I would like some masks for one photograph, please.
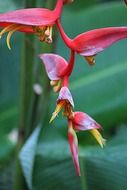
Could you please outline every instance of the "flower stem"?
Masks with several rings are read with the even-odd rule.
[[[64,31],[59,19],[57,19],[56,24],[58,28],[62,38],[66,45],[70,48],[72,48],[72,40],[68,37]]]
[[[70,59],[68,63],[68,67],[65,69],[61,75],[62,76],[70,76],[72,72],[74,66],[75,58],[75,53],[72,49],[71,52]]]
[[[62,11],[63,4],[63,0],[57,0],[56,6],[54,10],[54,11],[57,17],[58,16],[59,16]]]

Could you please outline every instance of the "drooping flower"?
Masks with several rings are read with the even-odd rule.
[[[69,85],[64,83],[68,83],[68,78],[72,71],[72,70],[74,63],[74,53],[75,52],[71,51],[71,54],[69,62],[68,62],[62,57],[56,54],[43,54],[39,55],[39,57],[42,61],[44,64],[46,71],[46,72],[48,76],[51,81],[50,83],[53,88],[54,92],[58,92],[61,88],[63,86],[67,86]]]
[[[120,40],[127,38],[127,27],[110,27],[97,29],[89,31],[88,31],[77,36],[73,39],[70,39],[65,33],[61,25],[59,20],[57,20],[57,25],[59,29],[61,36],[68,47],[71,48],[71,49],[84,57],[85,57],[89,64],[91,64],[91,65],[95,63],[95,57],[97,54],[110,46]]]
[[[84,131],[89,130],[96,139],[102,148],[103,148],[104,144],[105,144],[105,140],[102,137],[97,129],[101,129],[102,128],[100,124],[99,124],[93,119],[88,115],[86,113],[82,112],[74,112],[73,120],[72,123],[73,121],[73,126],[76,131]]]
[[[60,56],[55,54],[43,54],[39,55],[39,56],[42,61],[43,61],[46,71],[46,72],[48,76],[51,81],[50,84],[55,87],[53,88],[55,92],[59,91],[62,86],[63,82],[63,77],[61,77],[61,75],[66,68],[67,68],[68,64],[66,60]]]
[[[72,159],[73,159],[76,170],[78,175],[80,176],[80,169],[78,155],[78,140],[76,134],[77,131],[84,131],[89,130],[91,133],[95,138],[98,142],[102,148],[104,148],[103,147],[105,143],[105,139],[103,139],[103,138],[99,132],[98,129],[101,129],[101,126],[94,120],[88,115],[86,113],[80,112],[73,112],[73,117],[69,118],[68,121],[68,135],[70,147],[72,155]]]
[[[50,122],[52,122],[61,110],[64,109],[63,115],[67,117],[71,117],[72,115],[72,110],[74,106],[74,104],[72,96],[68,88],[64,86],[65,87],[62,87],[59,93],[59,95],[56,102],[56,108],[52,115],[51,120],[50,118]]]
[[[64,1],[62,0],[57,0],[57,2],[56,6],[54,10],[50,10],[42,8],[32,8],[22,9],[6,13],[2,14],[0,14],[0,27],[2,27],[3,28],[1,32],[0,33],[0,37],[2,37],[4,33],[8,33],[7,38],[7,45],[10,50],[10,39],[12,35],[15,31],[18,31],[28,33],[33,33],[37,35],[39,37],[40,41],[44,41],[48,43],[51,43],[52,41],[52,27],[55,23],[55,22],[60,16],[62,9],[62,8]]]

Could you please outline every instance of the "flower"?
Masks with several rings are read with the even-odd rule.
[[[74,112],[73,117],[73,121],[72,119],[74,129],[77,131],[84,131],[89,130],[96,139],[102,148],[103,148],[103,147],[105,143],[105,141],[100,134],[97,129],[101,129],[101,125],[99,124],[93,119],[88,115],[86,113],[82,112]]]
[[[71,151],[72,155],[72,159],[73,159],[76,170],[78,175],[80,176],[80,169],[78,155],[78,140],[76,134],[77,131],[84,131],[89,130],[91,133],[95,138],[98,142],[102,148],[104,148],[103,147],[105,143],[105,139],[103,139],[103,138],[99,132],[98,129],[101,129],[100,123],[99,125],[94,119],[93,120],[90,116],[83,112],[74,112],[72,113],[73,117],[69,118],[68,119],[68,137]]]
[[[86,59],[90,65],[94,64],[95,62],[95,56],[100,52],[107,48],[116,42],[125,38],[127,38],[127,27],[111,27],[96,29],[88,31],[77,36],[73,39],[70,39],[65,33],[63,29],[59,20],[57,20],[57,26],[60,32],[61,36],[68,47],[79,54],[86,58]]]
[[[48,76],[51,81],[50,84],[55,87],[52,89],[56,92],[58,92],[62,86],[63,82],[63,77],[61,75],[64,71],[67,68],[68,64],[66,60],[60,56],[55,54],[43,54],[39,55],[39,58],[43,61],[46,71],[46,72]]]
[[[95,55],[112,45],[114,43],[122,39],[127,38],[127,27],[110,27],[108,28],[102,28],[93,30],[83,33],[79,35],[75,38],[73,39],[72,46],[75,51],[86,58],[89,64],[94,64],[95,62]]]
[[[51,43],[52,41],[52,27],[55,23],[55,22],[60,16],[62,10],[63,2],[64,4],[63,0],[58,0],[56,6],[54,10],[50,10],[42,8],[34,8],[22,9],[6,13],[2,14],[0,14],[0,27],[2,27],[3,28],[1,32],[0,33],[0,37],[2,37],[4,33],[7,33],[8,31],[7,40],[7,45],[9,49],[11,49],[10,44],[10,39],[12,35],[15,31],[18,31],[28,33],[33,33],[35,34],[39,37],[40,41],[44,41],[48,43]]]
[[[46,71],[46,72],[48,76],[51,81],[50,83],[53,88],[54,92],[58,92],[61,88],[63,86],[68,86],[68,79],[72,71],[74,63],[74,57],[75,59],[74,53],[75,52],[71,51],[71,55],[70,58],[69,63],[62,57],[56,54],[40,54],[39,57],[42,61],[44,64]]]
[[[70,118],[72,115],[72,109],[74,106],[74,104],[72,96],[68,88],[66,87],[62,87],[59,93],[59,95],[57,99],[56,104],[57,104],[56,107],[55,111],[54,111],[50,120],[50,124],[51,123],[62,109],[63,108],[64,108],[64,112],[63,115]]]

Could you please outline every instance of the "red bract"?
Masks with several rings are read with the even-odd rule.
[[[78,130],[85,131],[85,130],[98,129],[102,127],[93,119],[88,115],[86,113],[80,112],[74,112],[74,116],[73,123],[75,130],[80,131]]]
[[[66,60],[60,56],[55,54],[43,54],[39,55],[40,58],[43,62],[44,63],[47,74],[50,80],[59,80],[61,79],[61,75],[64,71],[67,68],[68,64]]]
[[[102,51],[106,48],[110,46],[116,42],[125,38],[127,38],[127,27],[114,27],[102,28],[93,30],[83,33],[79,35],[73,39],[68,38],[68,37],[65,33],[61,25],[59,20],[57,20],[57,25],[59,29],[61,36],[68,47],[79,54],[85,57],[89,64],[94,64],[95,62],[95,55]]]
[[[86,113],[80,112],[73,112],[70,118],[68,118],[68,135],[70,147],[72,155],[72,156],[77,173],[80,177],[80,169],[78,155],[78,140],[76,135],[76,131],[84,131],[89,130],[96,139],[102,148],[104,148],[103,147],[105,143],[105,139],[103,139],[103,138],[97,129],[99,129],[102,127],[99,124],[88,115]]]
[[[7,32],[9,32],[7,36],[7,44],[10,50],[10,43],[9,45],[10,39],[10,38],[15,31],[19,31],[24,32],[34,33],[39,36],[39,39],[48,43],[51,43],[52,41],[52,27],[57,19],[59,18],[61,13],[63,4],[63,0],[58,0],[56,6],[54,10],[50,10],[41,8],[37,8],[23,9],[10,12],[2,14],[0,14],[0,27],[1,27],[5,28],[0,32],[0,36],[1,38],[3,34]]]
[[[82,112],[74,112],[73,114],[73,118],[71,119],[73,124],[73,128],[77,131],[84,131],[89,130],[96,139],[102,148],[105,143],[105,140],[103,139],[101,135],[98,131],[97,129],[101,129],[101,125],[99,124],[93,119],[88,115],[86,113]]]
[[[59,93],[59,97],[58,95],[57,102],[55,103],[57,103],[55,111],[54,111],[50,120],[50,122],[52,122],[61,110],[64,109],[64,116],[69,117],[72,115],[72,109],[74,106],[74,104],[72,96],[68,88],[66,87],[62,87]]]
[[[75,50],[78,53],[84,56],[89,56],[94,55],[102,51],[106,48],[108,47],[119,40],[120,40],[127,37],[127,27],[111,27],[107,28],[102,28],[93,30],[83,33],[79,35],[75,38],[73,40],[72,45]]]
[[[76,171],[79,176],[81,175],[79,163],[78,152],[78,141],[76,133],[74,129],[73,128],[71,120],[69,120],[68,123],[68,138],[71,152],[72,156],[72,157]]]
[[[46,71],[48,76],[51,81],[50,83],[53,87],[54,92],[58,92],[61,88],[63,86],[67,86],[68,88],[68,79],[72,71],[74,63],[75,56],[74,51],[71,51],[71,53],[69,63],[62,57],[58,55],[54,54],[43,54],[39,55],[40,58],[43,62],[45,66]]]
[[[50,83],[53,87],[54,92],[58,92],[61,88],[63,85],[64,80],[64,76],[62,74],[66,69],[68,65],[68,64],[65,59],[58,55],[54,54],[42,54],[38,56],[40,57],[40,58],[43,62],[45,66],[46,71],[48,76],[51,81]]]
[[[90,64],[93,64],[94,62],[94,56],[105,49],[106,48],[110,46],[114,43],[122,39],[127,38],[127,27],[111,27],[107,28],[102,28],[93,30],[83,33],[79,35],[75,38],[73,39],[72,44],[72,48],[78,53],[86,58]]]

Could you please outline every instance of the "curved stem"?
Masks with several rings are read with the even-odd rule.
[[[64,87],[68,87],[68,79],[69,79],[67,75],[63,78],[63,85]]]
[[[55,14],[55,16],[59,17],[62,11],[63,4],[63,0],[57,0],[56,6],[54,10],[53,10]]]
[[[75,58],[75,53],[72,49],[71,52],[69,63],[67,67],[62,74],[62,76],[70,76],[72,72],[74,66]]]
[[[58,18],[56,21],[56,24],[58,28],[62,38],[65,43],[68,47],[72,49],[72,40],[68,37],[64,31],[62,26]]]

